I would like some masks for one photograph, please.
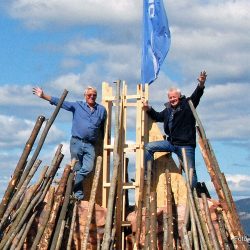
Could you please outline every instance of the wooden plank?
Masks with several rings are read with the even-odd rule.
[[[109,145],[111,141],[111,133],[112,115],[112,102],[110,101],[107,102],[106,99],[107,96],[112,96],[112,89],[109,85],[108,83],[104,82],[102,84],[102,98],[103,96],[102,103],[107,111],[107,118],[105,128],[104,145]],[[103,183],[109,182],[110,178],[110,152],[108,151],[104,148],[103,153]],[[105,209],[107,207],[107,203],[108,191],[106,188],[102,188],[102,205]]]

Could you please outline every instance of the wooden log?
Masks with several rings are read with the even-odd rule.
[[[189,104],[198,125],[197,129],[200,137],[199,143],[201,147],[203,156],[207,166],[208,170],[222,206],[224,210],[228,213],[230,222],[233,226],[233,230],[235,235],[242,237],[244,234],[235,206],[232,196],[231,192],[229,189],[225,178],[221,172],[218,163],[211,145],[206,138],[205,132],[201,122],[191,100],[189,100]],[[247,248],[248,246],[246,242],[243,242],[244,247]]]
[[[212,250],[213,249],[209,238],[209,234],[207,228],[207,224],[206,226],[205,220],[202,215],[202,212],[200,207],[198,195],[196,190],[195,187],[193,191],[194,197],[194,201],[198,216],[202,231],[203,234],[205,239],[205,243],[208,249],[208,250]]]
[[[18,216],[11,226],[7,233],[8,234],[5,234],[2,240],[0,245],[0,249],[8,249],[12,241],[21,228],[21,225],[19,228],[19,223],[22,218],[22,217],[26,210],[33,195],[36,190],[36,185],[33,185],[28,189],[21,206],[20,212]]]
[[[46,166],[41,173],[39,178],[36,184],[34,185],[29,189],[28,188],[27,194],[21,204],[17,218],[15,219],[8,232],[6,238],[8,238],[8,240],[5,246],[7,248],[11,243],[14,238],[19,232],[25,223],[25,222],[30,214],[31,211],[35,205],[41,194],[39,193],[36,194],[36,192],[40,186],[43,180],[45,175],[48,168]]]
[[[145,205],[146,205],[145,210],[145,237],[144,248],[145,250],[149,248],[150,246],[150,199],[151,183],[151,179],[152,165],[152,161],[148,161],[147,164],[147,169],[146,186],[146,195],[145,200],[146,198]]]
[[[163,250],[167,250],[168,249],[167,245],[168,233],[168,217],[167,212],[164,208],[163,215],[163,233],[164,231],[163,240]]]
[[[182,229],[183,238],[182,239],[182,245],[185,250],[192,250],[191,244],[188,234],[187,230],[185,226],[183,226]]]
[[[203,192],[201,195],[203,202],[205,212],[208,226],[210,231],[213,244],[213,246],[215,250],[219,250],[221,249],[220,246],[217,235],[214,228],[212,221],[211,216],[208,205],[206,196]]]
[[[150,215],[151,213],[150,220],[151,232],[150,249],[154,250],[158,249],[157,244],[157,231],[158,227],[157,218],[157,199],[156,192],[151,192],[150,198],[151,196],[150,205]]]
[[[95,171],[91,192],[88,209],[88,213],[84,231],[84,236],[82,246],[82,250],[86,250],[87,248],[88,239],[89,235],[89,231],[91,222],[92,219],[95,202],[96,193],[99,181],[100,174],[102,165],[102,157],[98,155],[97,159]]]
[[[52,207],[54,199],[54,197],[55,187],[51,186],[50,186],[48,194],[48,197],[47,202],[40,217],[40,220],[37,233],[35,238],[31,247],[31,250],[36,250],[39,245],[40,240],[43,234],[43,233],[48,221]]]
[[[22,220],[19,222],[22,224],[24,223],[25,219],[29,214],[30,212],[35,206],[37,202],[42,194],[42,192],[39,192],[40,187],[42,190],[42,184],[44,180],[45,175],[48,169],[48,166],[45,166],[40,174],[39,178],[36,184],[36,193],[34,193],[33,197],[30,203],[29,204],[28,208],[26,209],[25,213],[22,217]],[[14,221],[20,210],[20,208],[12,216],[12,221]]]
[[[142,214],[143,201],[144,193],[144,167],[141,167],[140,172],[140,185],[139,190],[138,205],[137,209],[136,226],[136,231],[135,244],[134,248],[139,248],[141,233]]]
[[[173,206],[172,202],[173,198],[172,196],[171,181],[171,176],[168,169],[167,169],[165,174],[166,176],[166,187],[167,207],[167,230],[168,228],[167,237],[167,249],[172,250],[173,248],[173,208],[172,210]]]
[[[62,225],[62,224],[65,220],[68,207],[70,200],[70,196],[72,192],[73,181],[74,179],[74,174],[72,170],[71,171],[69,175],[66,187],[65,195],[63,201],[63,203],[58,220],[56,226],[53,236],[52,242],[50,248],[51,249],[55,249],[58,243],[58,239]]]
[[[25,164],[30,153],[37,136],[43,123],[46,117],[42,116],[38,116],[37,120],[29,138],[26,143],[21,156],[17,164],[14,172],[6,190],[0,205],[0,219],[1,219],[14,192],[17,184],[21,175],[26,164]]]
[[[13,240],[12,243],[10,250],[15,250],[20,241],[21,238],[24,232],[27,225],[27,221],[23,226],[20,231]]]
[[[120,155],[118,154],[119,150],[118,151],[120,141],[119,134],[120,136],[119,129],[121,124],[120,123],[120,80],[116,82],[117,84],[116,99],[115,120],[115,137],[114,142],[113,161],[114,161],[113,168],[113,173],[110,186],[108,202],[107,209],[107,213],[103,239],[102,248],[104,250],[108,250],[110,247],[111,240],[112,223],[114,212],[115,197],[117,185],[118,169],[120,164],[121,158],[120,160]]]
[[[64,219],[61,224],[61,226],[58,237],[57,243],[55,249],[55,250],[59,250],[61,247],[63,236],[63,234],[65,226],[66,221]],[[51,249],[53,249],[52,247]]]
[[[16,250],[21,250],[23,246],[25,240],[29,231],[36,216],[38,211],[35,211],[32,215],[28,220],[28,222],[25,228],[25,230],[22,236],[18,245],[15,249]]]
[[[227,234],[225,227],[225,223],[223,217],[221,209],[216,208],[216,213],[218,220],[219,227],[222,238],[222,244],[224,249],[227,250],[231,250],[230,243],[228,239]]]
[[[40,241],[40,249],[44,249],[44,250],[49,248],[49,245],[51,240],[51,236],[53,231],[55,227],[57,215],[60,207],[65,190],[65,187],[71,170],[71,166],[70,165],[66,165],[61,179],[58,187],[55,194],[55,197],[50,217],[47,224],[42,237]]]
[[[60,98],[58,103],[53,113],[50,118],[47,122],[39,140],[36,148],[31,159],[30,159],[29,163],[25,169],[18,184],[17,190],[20,187],[26,178],[26,177],[30,171],[30,170],[37,158],[40,152],[48,133],[53,123],[56,118],[63,103],[67,95],[68,91],[66,90],[65,89],[61,97]]]
[[[71,250],[72,248],[71,244],[72,245],[73,234],[75,225],[77,210],[77,202],[75,202],[74,205],[72,218],[70,227],[70,231],[68,240],[67,245],[67,250]]]
[[[190,215],[191,221],[191,226],[193,238],[194,244],[194,249],[199,249],[198,237],[196,225],[197,225],[195,220],[193,199],[192,192],[190,184],[189,168],[187,164],[187,160],[185,148],[182,148],[183,165],[184,165],[186,181],[189,200],[188,204],[189,204]]]
[[[23,194],[27,187],[27,186],[38,168],[41,163],[40,159],[39,161],[38,159],[34,164],[30,171],[30,172],[27,177],[23,183],[23,184],[20,189],[16,194],[9,204],[8,207],[5,212],[1,220],[0,225],[0,230],[3,230],[3,226],[4,227],[7,220],[9,216],[18,202],[20,198]]]

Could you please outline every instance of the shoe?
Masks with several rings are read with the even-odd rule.
[[[72,194],[72,199],[78,201],[79,201],[83,200],[84,196],[82,195],[78,195],[75,193]]]

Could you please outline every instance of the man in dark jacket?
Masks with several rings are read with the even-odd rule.
[[[182,96],[180,90],[176,88],[171,88],[168,92],[168,96],[169,102],[165,104],[166,108],[160,112],[155,111],[147,102],[143,102],[144,107],[150,117],[157,122],[164,122],[164,130],[167,136],[167,140],[160,141],[150,142],[145,146],[145,162],[153,160],[153,156],[155,152],[174,152],[182,161],[182,148],[185,148],[186,152],[188,166],[193,172],[192,183],[192,187],[195,187],[197,183],[197,178],[195,166],[195,154],[196,138],[195,119],[189,105],[188,100],[191,100],[193,103],[195,108],[198,106],[200,99],[203,94],[207,75],[205,71],[202,71],[198,79],[198,85],[191,96],[187,98],[184,96]]]

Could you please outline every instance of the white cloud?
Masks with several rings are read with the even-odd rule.
[[[10,4],[8,4],[8,10],[11,16],[22,20],[30,27],[40,27],[50,23],[67,25],[80,24],[88,25],[89,24],[99,24],[106,25],[129,23],[139,19],[138,14],[138,10],[140,6],[140,1],[129,0],[125,1],[120,1],[112,0],[108,1],[100,0],[84,0],[86,1],[76,0],[69,1],[67,0],[50,0],[52,1],[38,0],[34,1],[30,0],[12,0]]]
[[[80,60],[69,58],[65,58],[67,59],[63,59],[61,63],[61,67],[65,69],[69,69],[74,68],[80,66],[82,62]]]
[[[232,175],[227,174],[226,177],[226,179],[228,183],[230,189],[233,195],[233,196],[238,197],[249,197],[249,193],[250,177],[249,175],[242,175],[238,174]]]
[[[34,126],[34,122],[29,120],[24,119],[20,119],[13,116],[10,116],[0,115],[0,146],[4,148],[15,148],[23,146],[23,148],[30,135],[32,130]],[[50,130],[46,141],[49,143],[53,143],[63,136],[63,132],[53,125]],[[44,126],[44,123],[43,125],[40,131],[42,131]]]

